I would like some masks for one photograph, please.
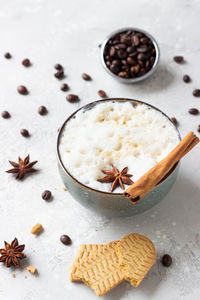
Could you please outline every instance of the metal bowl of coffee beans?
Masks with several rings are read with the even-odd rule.
[[[160,55],[160,51],[158,45],[156,41],[150,34],[143,30],[136,28],[124,28],[111,33],[107,38],[106,38],[101,47],[101,59],[103,66],[108,73],[115,78],[121,82],[126,83],[135,83],[143,80],[149,77],[155,70],[158,64]]]

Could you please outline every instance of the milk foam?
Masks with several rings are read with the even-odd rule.
[[[162,159],[177,145],[179,141],[177,133],[174,127],[168,119],[158,111],[143,104],[134,107],[131,103],[125,102],[101,102],[93,108],[84,112],[81,110],[68,122],[63,131],[60,142],[59,150],[63,163],[68,171],[80,182],[92,188],[103,191],[110,192],[111,183],[100,183],[97,180],[105,176],[101,170],[111,170],[113,164],[120,170],[127,166],[128,168],[128,173],[134,175],[130,178],[135,181]],[[122,191],[119,186],[114,192],[121,193]]]

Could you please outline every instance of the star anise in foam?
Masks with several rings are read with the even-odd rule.
[[[20,179],[19,180],[23,178],[25,174],[34,172],[37,171],[33,168],[32,168],[37,162],[38,161],[29,162],[29,154],[23,161],[19,156],[18,161],[18,163],[11,161],[8,162],[14,167],[14,168],[7,171],[5,172],[10,173],[16,173],[16,179]]]
[[[0,249],[0,255],[1,253],[0,262],[1,262],[5,263],[6,267],[11,267],[9,266],[14,265],[17,269],[20,265],[19,259],[27,258],[25,257],[27,256],[23,253],[22,253],[25,247],[25,245],[18,245],[18,241],[16,237],[12,242],[13,243],[9,244],[5,241],[5,249]]]
[[[129,178],[133,176],[134,175],[128,174],[127,175],[128,167],[123,168],[123,169],[120,173],[119,170],[114,166],[112,166],[113,170],[114,171],[103,170],[102,172],[107,175],[106,176],[100,179],[98,179],[99,182],[104,183],[110,183],[112,182],[111,188],[111,192],[113,192],[119,184],[121,188],[121,189],[125,189],[123,184],[130,185],[134,182]]]

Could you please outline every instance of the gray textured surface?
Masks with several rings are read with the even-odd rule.
[[[158,260],[147,277],[137,289],[131,288],[128,283],[123,283],[106,296],[105,299],[160,299],[175,300],[200,298],[200,240],[199,231],[200,225],[199,146],[183,160],[179,176],[175,185],[169,195],[154,209],[144,214],[129,218],[117,219],[107,219],[102,216],[97,216],[86,210],[73,200],[68,193],[62,190],[63,185],[57,170],[55,148],[57,129],[66,118],[71,113],[79,106],[97,99],[97,89],[103,89],[112,97],[132,97],[146,101],[161,108],[170,116],[176,116],[180,123],[180,129],[182,136],[190,130],[195,130],[200,121],[199,116],[192,116],[187,113],[189,107],[200,107],[199,99],[192,97],[193,88],[200,87],[199,76],[200,44],[199,26],[200,2],[181,0],[171,1],[111,0],[63,1],[26,0],[0,1],[0,34],[1,38],[0,81],[0,110],[8,109],[13,117],[8,120],[0,118],[0,168],[1,172],[0,189],[0,243],[2,247],[4,238],[10,242],[16,235],[21,243],[25,242],[28,259],[24,264],[33,264],[39,269],[39,276],[28,275],[27,271],[16,270],[16,279],[11,278],[12,269],[7,269],[0,265],[0,299],[4,300],[95,299],[94,293],[86,286],[79,284],[72,284],[69,280],[68,269],[80,243],[105,242],[118,239],[125,234],[135,231],[149,236],[155,243],[159,257],[166,252],[170,253],[175,261],[170,269],[164,269]],[[141,27],[152,33],[158,41],[161,49],[161,59],[159,67],[151,79],[135,86],[126,86],[114,81],[103,69],[99,61],[99,44],[109,32],[118,28],[131,25]],[[38,159],[39,172],[21,182],[16,181],[3,171],[9,168],[8,159],[16,160],[19,153],[23,158],[29,152],[32,160]],[[67,76],[65,80],[71,87],[71,92],[78,93],[81,99],[80,104],[70,104],[65,101],[65,94],[59,90],[60,82],[54,78],[53,65],[58,62],[64,65]],[[46,230],[36,238],[30,234],[30,229],[37,222],[41,222]],[[66,247],[59,242],[59,236],[64,233],[69,234],[73,240],[72,247]],[[54,196],[53,201],[47,203],[41,199],[41,194],[44,189],[50,189]],[[17,94],[16,89],[19,84],[26,84],[31,94],[25,97]],[[186,64],[179,66],[173,62],[172,56],[182,54],[186,57]],[[47,106],[49,114],[43,118],[37,114],[37,107],[43,104]],[[34,65],[27,69],[21,66],[21,60],[28,56]],[[32,136],[28,139],[23,138],[19,133],[20,128],[27,128]],[[93,82],[84,82],[81,78],[82,72],[88,72],[93,78]],[[183,83],[181,78],[184,73],[190,74],[193,80],[190,84]],[[11,60],[5,60],[2,54],[8,50],[14,55]]]

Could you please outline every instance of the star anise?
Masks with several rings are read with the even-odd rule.
[[[5,241],[5,249],[0,249],[0,255],[1,253],[0,262],[1,262],[5,263],[6,267],[11,267],[9,266],[13,265],[18,268],[20,265],[19,259],[27,258],[26,257],[26,255],[22,253],[25,247],[25,245],[18,245],[18,241],[16,237],[12,242],[13,243],[9,244]]]
[[[14,168],[7,171],[5,172],[10,173],[16,173],[16,179],[22,179],[26,173],[29,173],[37,171],[33,168],[32,168],[37,162],[38,161],[29,162],[29,154],[24,160],[24,162],[19,156],[18,161],[18,163],[11,161],[8,162],[14,167]]]
[[[123,184],[130,185],[134,182],[129,178],[133,176],[131,174],[127,174],[128,168],[128,167],[123,168],[123,169],[120,173],[119,170],[114,166],[112,166],[113,170],[114,171],[103,170],[102,172],[107,175],[106,176],[98,180],[99,182],[104,183],[110,183],[112,182],[111,188],[111,192],[113,192],[119,184],[121,188],[121,189],[125,189]]]

